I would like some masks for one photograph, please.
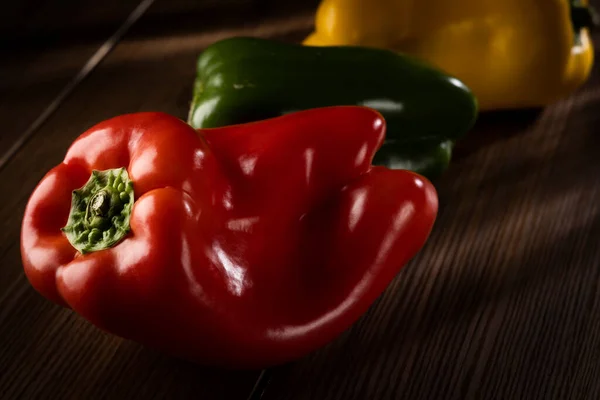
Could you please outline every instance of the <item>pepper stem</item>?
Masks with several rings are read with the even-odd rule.
[[[83,254],[109,248],[120,242],[130,232],[130,217],[134,201],[133,182],[129,179],[127,171],[123,168],[100,171],[93,170],[87,183],[81,188],[73,191],[71,209],[66,226],[62,230],[73,247]]]

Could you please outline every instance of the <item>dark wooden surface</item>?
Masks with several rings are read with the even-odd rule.
[[[140,1],[138,0],[109,0],[96,12],[84,2],[69,0],[59,7],[53,0],[11,2],[2,5],[0,19],[0,48],[3,53],[0,64],[0,120],[3,126],[0,136],[0,153],[4,152],[20,138],[34,121],[52,102],[69,83],[112,33],[116,31]]]
[[[276,399],[600,399],[600,138],[600,68],[596,67],[590,81],[574,95],[540,112],[507,112],[482,115],[476,127],[459,146],[449,171],[437,184],[441,201],[439,218],[428,244],[395,280],[362,319],[331,344],[299,361],[267,371],[255,398]],[[156,1],[116,46],[0,170],[0,399],[32,398],[81,399],[109,398],[148,399],[246,399],[261,371],[227,371],[205,368],[177,360],[103,333],[70,312],[48,303],[30,288],[21,270],[19,247],[19,228],[26,199],[44,173],[61,160],[70,142],[91,125],[120,113],[160,109],[184,119],[189,105],[195,60],[202,48],[214,41],[231,35],[252,35],[298,41],[310,30],[315,1],[299,2],[284,7],[273,2]],[[104,12],[95,13],[84,7],[74,8],[64,24],[52,20],[51,11],[39,15],[17,39],[4,41],[12,56],[1,60],[0,118],[6,128],[0,137],[0,153],[8,148],[125,19],[138,2],[112,2]],[[36,38],[49,32],[60,32],[53,42],[40,46]],[[13,8],[14,20],[24,9]]]

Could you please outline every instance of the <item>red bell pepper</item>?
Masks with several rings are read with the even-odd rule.
[[[436,217],[438,202],[436,191],[428,180],[411,172],[371,166],[371,160],[384,139],[385,123],[376,110],[350,106],[313,109],[253,123],[196,131],[182,121],[162,113],[138,113],[116,117],[92,127],[72,144],[63,162],[49,171],[36,187],[26,207],[22,228],[21,247],[24,270],[33,287],[49,299],[75,311],[99,328],[171,354],[197,362],[236,368],[263,367],[299,358],[329,342],[355,322],[378,297],[404,264],[424,245]]]

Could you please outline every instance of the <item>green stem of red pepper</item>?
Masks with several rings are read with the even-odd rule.
[[[62,229],[72,246],[82,253],[87,253],[102,250],[113,246],[125,238],[130,229],[130,216],[134,201],[133,183],[129,178],[127,171],[123,168],[100,171],[93,171],[87,183],[80,189],[73,191],[71,207],[67,225]]]

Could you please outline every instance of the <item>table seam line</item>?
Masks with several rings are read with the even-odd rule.
[[[9,149],[0,156],[0,171],[2,171],[31,138],[35,135],[48,119],[52,116],[74,91],[93,71],[116,46],[130,29],[145,13],[155,0],[142,0],[119,27],[94,53],[86,62],[76,75],[65,85],[59,93],[45,108],[38,116],[9,148]]]

